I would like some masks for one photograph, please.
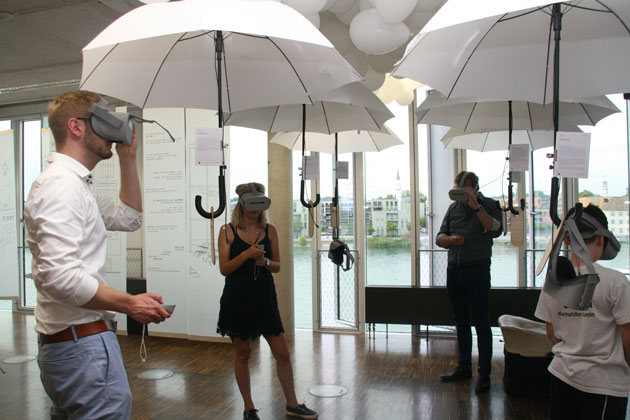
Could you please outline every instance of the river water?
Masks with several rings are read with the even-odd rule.
[[[366,285],[411,285],[411,248],[368,248],[366,259]],[[296,328],[312,329],[312,297],[311,264],[311,246],[302,247],[296,246],[294,250],[294,264],[295,324]],[[518,287],[517,260],[517,249],[508,243],[497,241],[493,247],[493,253],[491,273],[493,287]],[[611,261],[599,261],[601,265],[617,269],[623,272],[628,272],[628,243],[622,243],[620,252],[617,258]],[[445,269],[446,253],[437,253],[434,262],[435,270],[434,285],[445,285]],[[422,253],[421,262],[421,285],[429,285],[428,260],[428,253]],[[536,286],[541,286],[544,279],[544,270],[542,275],[536,279]]]

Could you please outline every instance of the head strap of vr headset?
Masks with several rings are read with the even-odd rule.
[[[599,281],[599,277],[592,262],[589,250],[584,240],[596,236],[603,236],[608,238],[606,247],[611,246],[608,250],[608,256],[614,258],[619,250],[617,241],[613,234],[607,229],[594,217],[582,211],[581,205],[577,205],[575,212],[567,216],[553,245],[543,291],[551,296],[567,307],[580,310],[588,309],[591,305],[595,288]],[[568,258],[559,255],[565,238],[569,239],[571,250],[584,264],[587,270],[586,274],[576,275],[571,262]],[[582,218],[596,228],[594,232],[581,233],[576,223]]]
[[[461,188],[465,188],[466,186],[465,184],[468,178],[471,177],[471,181],[472,181],[471,172],[465,171],[464,171],[458,183],[458,187]],[[479,191],[479,186],[477,181],[472,187],[475,193]]]

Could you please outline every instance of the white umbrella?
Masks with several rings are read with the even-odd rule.
[[[493,151],[508,150],[509,144],[509,131],[493,131],[463,130],[456,128],[452,128],[440,139],[446,148],[453,148],[471,150],[482,152]],[[528,144],[531,150],[553,146],[553,131],[536,131],[518,130],[512,132],[512,144]]]
[[[311,97],[318,97],[342,85],[360,80],[360,76],[323,35],[303,16],[288,6],[273,2],[248,2],[237,0],[187,0],[174,2],[149,4],[130,11],[108,26],[83,49],[83,69],[80,88],[98,92],[122,99],[142,107],[180,107],[218,109],[219,127],[223,127],[223,108],[229,112],[274,104],[312,103]],[[225,165],[221,165],[219,176],[220,207],[212,215],[202,208],[200,195],[195,197],[196,210],[205,218],[219,217],[225,207]]]
[[[403,144],[399,137],[395,134],[386,126],[384,126],[386,132],[378,132],[362,130],[345,131],[337,133],[338,139],[338,148],[337,153],[366,152],[378,152],[390,147]],[[309,142],[307,146],[307,150],[316,152],[331,153],[335,153],[335,135],[331,135],[319,133],[314,133],[309,136]],[[276,133],[269,142],[283,146],[292,150],[301,150],[301,139],[302,133],[298,132],[290,132],[286,133]]]
[[[90,42],[83,50],[83,69],[80,88],[100,92],[145,107],[179,107],[217,109],[219,105],[228,112],[270,105],[297,103],[312,103],[311,97],[318,97],[344,84],[361,80],[361,77],[312,23],[292,8],[277,2],[251,2],[236,0],[187,0],[174,2],[149,4],[132,10],[115,21]],[[217,81],[222,84],[222,100],[219,104]]]
[[[330,134],[351,130],[371,130],[378,131],[383,130],[383,123],[395,116],[377,96],[360,82],[356,82],[341,87],[323,96],[311,105],[279,105],[245,110],[226,115],[225,125],[240,126],[262,130],[269,132],[286,132],[302,130],[303,110],[306,109],[306,132],[312,132]]]
[[[522,100],[540,103],[553,102],[554,59],[554,29],[552,24],[553,4],[558,4],[561,14],[561,41],[559,77],[559,100],[569,100],[630,91],[630,53],[630,2],[626,0],[578,0],[559,2],[544,0],[515,0],[507,1],[485,0],[449,0],[409,44],[403,57],[397,64],[393,74],[410,78],[426,84],[439,91],[449,98],[484,98]]]
[[[527,0],[497,1],[493,0],[450,0],[435,15],[416,37],[409,44],[403,57],[397,64],[392,74],[411,78],[437,89],[449,98],[488,98],[553,103],[554,125],[554,147],[559,124],[559,101],[630,91],[630,53],[630,2],[626,0],[575,0],[571,1]],[[558,177],[553,177],[550,210],[552,219],[557,226],[560,220],[557,216]]]
[[[283,132],[301,130],[302,156],[307,149],[306,144],[306,132],[330,134],[351,130],[374,130],[383,131],[385,121],[393,117],[391,112],[376,95],[361,83],[356,82],[341,87],[323,96],[312,105],[282,105],[244,110],[229,115],[226,119],[226,124],[246,127],[264,130],[270,132]],[[316,194],[314,204],[307,203],[305,199],[305,180],[303,171],[301,183],[301,203],[307,208],[319,205],[320,195]]]
[[[459,99],[446,99],[440,92],[433,90],[416,110],[417,123],[442,125],[469,131],[509,129],[509,101],[496,101],[484,100],[476,101],[463,98]],[[559,131],[580,131],[577,125],[594,125],[602,119],[621,110],[605,96],[599,96],[571,102],[562,101],[559,105],[560,119]],[[524,101],[512,101],[513,130],[520,130],[537,131],[542,130],[553,131],[553,113],[552,106]],[[553,145],[553,133],[549,146]]]

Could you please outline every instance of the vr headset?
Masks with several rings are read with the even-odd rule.
[[[238,203],[240,203],[242,207],[249,211],[262,211],[267,210],[270,206],[271,200],[267,197],[261,192],[259,192],[254,183],[248,183],[250,191],[242,194],[238,199]]]
[[[568,308],[580,310],[585,310],[590,307],[595,288],[600,280],[591,260],[590,254],[584,240],[597,236],[602,236],[606,239],[601,260],[609,260],[615,258],[620,249],[620,245],[614,234],[607,229],[594,217],[582,211],[582,204],[577,204],[575,212],[567,216],[553,245],[543,290],[548,294]],[[584,263],[587,270],[586,274],[577,275],[569,258],[559,255],[562,244],[568,236],[571,249]],[[596,228],[593,232],[580,233],[577,224],[581,219]]]
[[[90,121],[93,131],[98,135],[110,141],[120,143],[127,145],[131,145],[133,133],[133,117],[128,113],[114,112],[113,107],[102,98],[96,103],[92,104],[89,110],[91,117]]]
[[[92,105],[89,110],[91,116],[90,121],[93,131],[98,135],[110,141],[118,143],[122,143],[128,146],[131,145],[134,130],[133,121],[142,122],[155,123],[165,130],[174,143],[175,140],[169,131],[156,121],[143,119],[132,115],[128,113],[114,112],[114,106],[109,104],[105,99],[101,98],[100,100]]]
[[[328,258],[336,265],[340,266],[344,271],[349,271],[352,267],[354,262],[354,258],[351,253],[349,247],[343,242],[335,238],[331,243],[329,249]],[[346,257],[346,261],[345,268],[343,264],[344,256]]]
[[[454,201],[459,201],[464,202],[468,201],[468,192],[465,190],[471,188],[470,186],[465,186],[466,180],[470,176],[471,172],[464,172],[459,181],[457,186],[452,188],[449,192],[449,198]],[[473,187],[472,185],[473,192],[476,193],[479,191],[479,186],[477,182]]]

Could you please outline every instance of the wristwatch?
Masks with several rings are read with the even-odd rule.
[[[474,210],[475,212],[476,213],[482,210],[483,208],[480,204],[478,208]]]
[[[271,261],[267,258],[266,257],[265,266],[267,268],[269,268],[270,264]]]

